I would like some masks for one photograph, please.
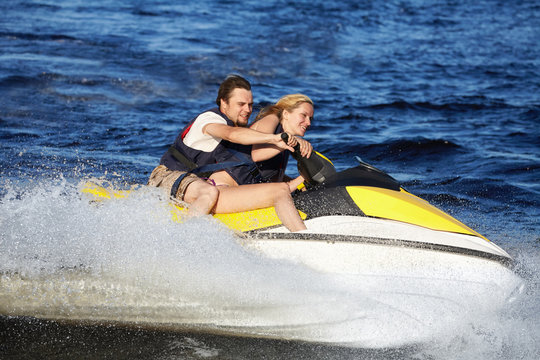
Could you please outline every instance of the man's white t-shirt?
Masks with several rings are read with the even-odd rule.
[[[208,111],[201,114],[196,118],[187,134],[183,140],[184,144],[194,149],[206,152],[210,152],[215,149],[222,139],[203,133],[203,130],[206,125],[214,123],[223,124],[227,125],[227,121],[222,117],[212,111]]]

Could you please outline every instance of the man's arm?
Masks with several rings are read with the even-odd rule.
[[[285,150],[295,151],[294,149],[283,141],[280,134],[270,134],[264,133],[247,128],[239,127],[234,127],[223,124],[213,123],[206,125],[203,129],[203,133],[235,143],[244,145],[263,144],[271,144]]]

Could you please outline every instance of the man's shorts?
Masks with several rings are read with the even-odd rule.
[[[158,165],[152,172],[148,181],[148,185],[162,188],[166,190],[169,195],[174,184],[178,178],[186,173],[185,171],[171,170],[163,165]],[[176,199],[183,201],[186,189],[191,183],[199,179],[199,177],[193,174],[189,173],[182,179],[178,187],[178,189],[175,195]]]

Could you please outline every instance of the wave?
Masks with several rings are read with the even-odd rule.
[[[411,102],[401,99],[389,103],[375,104],[364,107],[364,109],[377,110],[385,109],[389,110],[396,109],[394,110],[439,111],[454,111],[461,112],[498,108],[507,108],[512,107],[502,100],[498,99],[492,99],[485,96],[464,96],[460,97],[451,97],[443,99],[439,102],[427,102],[423,101],[415,102]]]
[[[0,79],[0,87],[4,87],[9,88],[16,86],[25,86],[34,85],[41,82],[39,77],[31,76],[16,75],[12,75],[10,76],[4,77]]]
[[[461,178],[454,183],[444,186],[449,191],[453,191],[458,192],[476,201],[483,199],[490,200],[484,204],[492,203],[520,207],[524,209],[528,208],[533,209],[535,208],[540,209],[540,203],[536,197],[532,196],[532,192],[502,179],[497,179],[485,178],[481,179],[475,178]],[[436,187],[438,184],[434,184]]]
[[[76,85],[93,86],[102,85],[107,83],[107,78],[97,79],[96,78],[90,79],[79,76],[70,76],[59,73],[51,72],[42,72],[34,76],[26,75],[12,75],[0,78],[0,88],[3,87],[9,88],[21,86],[27,87],[28,86],[37,86],[49,83],[53,81],[62,81],[72,85]]]
[[[0,37],[4,37],[12,39],[16,39],[34,41],[82,41],[79,39],[68,35],[60,34],[39,34],[33,33],[11,32],[0,32]]]
[[[392,162],[404,160],[413,161],[420,161],[420,159],[425,159],[422,161],[427,161],[426,157],[445,157],[463,152],[463,148],[459,145],[449,140],[441,139],[430,139],[422,137],[410,139],[397,139],[375,144],[361,145],[344,145],[338,155],[353,153],[367,159],[372,159],[377,161]]]

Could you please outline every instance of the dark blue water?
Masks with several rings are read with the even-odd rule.
[[[87,237],[96,242],[110,241],[103,229],[96,234],[87,228],[75,231],[76,224],[84,223],[85,214],[59,215],[64,198],[76,197],[76,186],[82,179],[102,178],[119,187],[144,182],[184,123],[213,104],[219,84],[228,73],[240,73],[251,81],[257,108],[288,93],[303,92],[315,101],[315,121],[305,137],[341,169],[355,165],[355,155],[395,176],[410,191],[434,203],[505,248],[518,262],[518,269],[529,287],[520,309],[515,309],[489,333],[477,332],[473,343],[468,336],[433,343],[427,347],[365,352],[304,345],[201,336],[191,345],[186,336],[100,329],[63,328],[50,323],[4,319],[1,329],[6,338],[18,338],[1,346],[12,356],[24,358],[33,354],[128,357],[195,358],[449,358],[516,358],[537,359],[540,349],[533,338],[540,336],[539,315],[540,209],[540,2],[536,1],[268,1],[200,0],[185,3],[159,0],[79,1],[13,0],[0,3],[0,185],[1,229],[0,252],[13,255],[15,244],[29,237],[46,239],[36,244],[62,265],[72,266],[79,260],[55,255],[62,246],[47,241],[63,233],[63,243]],[[25,271],[35,266],[28,256],[4,266],[2,270]],[[15,222],[17,213],[26,214],[26,221]],[[193,237],[207,238],[204,231]]]

